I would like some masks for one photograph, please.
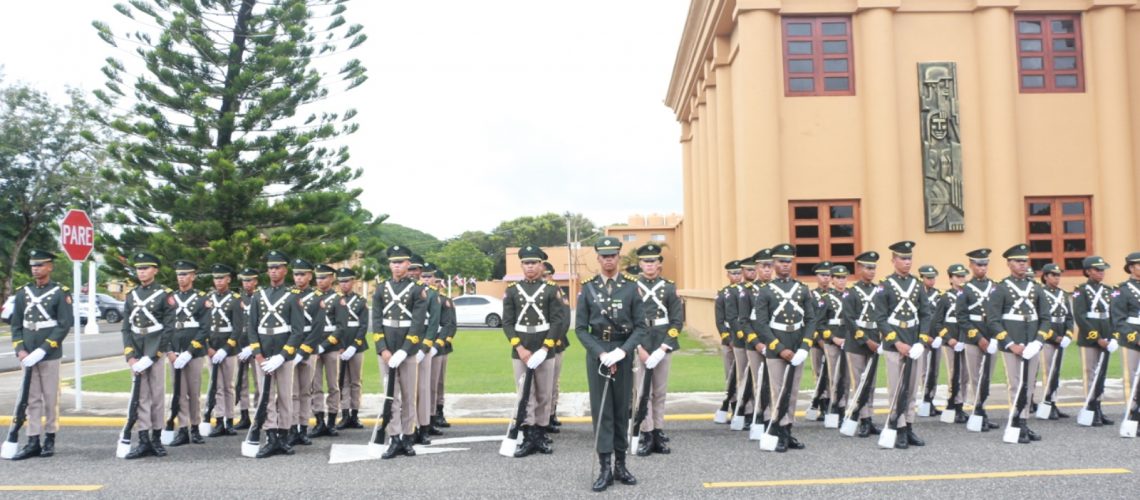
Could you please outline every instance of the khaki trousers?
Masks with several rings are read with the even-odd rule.
[[[763,354],[753,349],[747,351],[746,355],[748,368],[746,373],[751,377],[754,389],[754,401],[746,407],[746,413],[755,413],[757,407],[761,405],[764,396],[763,391],[763,383],[760,379],[761,370],[766,366],[766,361]],[[762,414],[756,420],[769,420],[775,408],[775,400],[770,400],[769,405],[763,408]],[[738,385],[741,391],[743,391],[743,385]],[[766,370],[764,375],[767,376]]]
[[[213,414],[215,418],[220,417],[228,419],[234,417],[234,409],[236,396],[234,382],[238,365],[238,361],[236,357],[232,356],[227,356],[218,366],[218,379],[215,383],[215,408]]]
[[[314,369],[311,392],[312,409],[316,413],[335,413],[339,411],[341,398],[339,384],[340,350],[331,349],[321,354],[312,356]],[[328,388],[327,397],[325,393],[326,383]]]
[[[186,427],[190,425],[198,425],[201,421],[202,414],[201,405],[201,389],[202,373],[205,362],[205,357],[193,357],[181,370],[181,392],[179,396],[179,411],[177,417],[177,428]]]
[[[794,418],[803,371],[803,365],[793,367],[781,358],[767,358],[765,361],[771,389],[771,404],[774,418],[779,407],[779,403],[784,381],[785,369],[791,367],[794,372],[787,414],[776,424],[781,425],[789,425],[794,423]]]
[[[1007,380],[1007,395],[1011,413],[1015,408],[1018,395],[1022,383],[1026,384],[1027,392],[1027,396],[1032,395],[1036,382],[1036,378],[1040,356],[1036,356],[1032,359],[1027,361],[1029,372],[1029,380],[1022,381],[1021,373],[1022,369],[1021,363],[1023,359],[1021,356],[1008,352],[1003,352],[1004,364]],[[1030,399],[1027,399],[1024,407],[1018,415],[1018,418],[1029,418],[1030,414]]]
[[[239,409],[248,411],[255,410],[257,403],[260,399],[260,386],[261,382],[253,365],[256,362],[252,356],[245,361],[236,361],[240,364],[245,366],[243,374],[236,382],[236,396]],[[250,391],[251,385],[254,389],[252,404]],[[250,377],[254,380],[253,384],[249,383]],[[242,371],[242,367],[238,366],[237,371]],[[237,360],[236,356],[230,356]]]
[[[447,358],[440,352],[431,358],[431,380],[429,385],[430,389],[430,396],[428,400],[430,415],[435,417],[437,413],[436,409],[440,398],[439,393],[441,384],[440,379],[444,362]]]
[[[829,343],[825,343],[823,349],[825,354],[829,377],[829,384],[827,390],[827,396],[832,406],[846,407],[850,395],[850,391],[846,391],[841,402],[836,400],[837,390],[839,386],[839,365],[842,348],[836,345]]]
[[[926,357],[922,356],[917,360],[912,360],[912,366],[910,379],[906,385],[900,388],[903,368],[904,368],[904,358],[896,351],[885,351],[887,362],[888,390],[888,400],[891,408],[899,415],[898,422],[898,428],[916,422],[915,396],[919,381],[924,370]],[[899,389],[905,392],[902,409],[898,406],[897,401]]]
[[[312,412],[312,389],[314,374],[314,355],[299,362],[294,362],[293,384],[291,401],[293,406],[292,420],[291,425],[307,426]]]
[[[668,377],[671,365],[672,353],[668,353],[656,366],[653,371],[646,416],[640,427],[640,432],[650,432],[654,430],[663,430],[665,421],[665,407]],[[636,364],[637,370],[634,374],[634,389],[635,393],[641,390],[647,367],[638,359]],[[634,402],[635,407],[640,402],[641,394],[636,394]]]
[[[877,373],[864,373],[867,369],[870,363],[871,355],[864,355],[851,352],[846,353],[848,364],[848,371],[849,391],[851,401],[856,401],[859,395],[860,385],[863,376],[867,374],[867,380],[864,382],[874,387],[876,383]],[[853,416],[857,419],[872,418],[874,410],[874,391],[857,416]]]
[[[431,371],[434,357],[426,353],[424,358],[421,362],[417,364],[417,379],[415,405],[418,426],[423,427],[430,425],[431,408],[434,406],[432,396]]]
[[[948,401],[948,404],[957,405],[965,404],[965,395],[968,390],[968,381],[964,369],[967,364],[963,353],[963,358],[960,369],[955,369],[955,350],[947,345],[940,348],[947,367],[947,372],[949,375],[947,382],[947,391],[952,385],[954,380],[958,379],[959,388],[958,393],[953,401]]]
[[[734,398],[738,403],[744,399],[744,394],[747,378],[749,372],[748,349],[742,348],[732,347],[732,350],[736,372],[736,395]],[[754,410],[754,396],[753,401],[748,402],[743,410],[742,414],[751,414]],[[755,387],[753,394],[757,394]],[[740,413],[739,407],[737,412]]]
[[[533,382],[526,408],[526,417],[523,425],[535,425],[543,427],[549,426],[551,402],[553,390],[553,377],[555,360],[548,358],[534,370]],[[517,394],[521,397],[523,387],[517,382],[524,376],[527,369],[525,363],[518,359],[512,359],[512,363]]]
[[[730,378],[733,377],[733,370],[735,366],[735,358],[734,351],[731,345],[722,346],[722,358],[724,370],[724,378],[726,385],[726,391],[728,387]],[[736,392],[730,395],[730,402],[736,402]]]
[[[983,363],[984,351],[976,345],[967,345],[965,349],[966,361],[964,368],[969,382],[969,398],[973,405],[977,404],[978,389],[981,379],[981,367]],[[987,377],[988,379],[992,380],[992,375],[996,359],[991,359]]]
[[[562,370],[563,358],[563,352],[557,352],[554,357],[555,366],[554,367],[553,383],[551,401],[551,417],[554,417],[556,414],[560,392],[560,378]],[[442,388],[441,391],[441,396],[438,404],[442,404]]]
[[[31,379],[27,399],[27,436],[39,436],[42,432],[53,433],[58,432],[58,424],[60,388],[60,359],[53,360],[42,360],[33,367],[29,375]]]
[[[387,429],[390,436],[397,436],[401,434],[412,435],[416,426],[416,413],[414,404],[416,393],[416,381],[418,370],[417,364],[412,354],[395,370],[396,380],[392,404],[392,419]],[[393,372],[384,361],[382,357],[378,355],[378,360],[382,368],[384,388],[387,388],[388,378]]]
[[[263,428],[285,430],[289,429],[294,420],[292,395],[294,370],[293,361],[288,360],[271,373],[271,389],[267,406],[267,416]],[[254,357],[253,362],[257,375],[259,395],[263,389],[260,385],[265,374]]]
[[[346,363],[345,388],[339,392],[340,396],[340,403],[339,408],[342,410],[359,410],[361,406],[362,372],[363,353],[358,353]],[[380,386],[382,391],[386,389],[386,386]],[[381,364],[383,364],[382,358],[380,358]]]
[[[164,429],[165,407],[165,356],[159,356],[152,366],[138,375],[138,382],[140,391],[136,427],[139,431],[148,430],[160,430]]]
[[[1105,351],[1098,347],[1080,347],[1080,351],[1083,368],[1083,381],[1085,389],[1086,401],[1088,396],[1093,390],[1097,376],[1096,372],[1099,359],[1100,353]],[[1111,354],[1107,354],[1105,361],[1105,366],[1109,365]],[[1092,401],[1099,402],[1103,399],[1103,392],[1100,396]]]

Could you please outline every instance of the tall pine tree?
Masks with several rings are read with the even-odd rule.
[[[106,121],[125,137],[108,146],[117,166],[104,170],[104,179],[118,187],[108,201],[115,208],[106,221],[119,226],[120,231],[108,231],[105,251],[110,261],[127,262],[135,251],[149,250],[169,262],[182,258],[195,259],[202,267],[212,262],[257,266],[272,247],[318,262],[348,258],[355,249],[373,253],[379,248],[360,248],[356,233],[379,222],[356,201],[362,190],[347,187],[362,171],[350,165],[348,148],[337,144],[337,137],[355,132],[354,109],[339,113],[322,106],[330,94],[315,59],[341,56],[367,39],[360,24],[347,25],[345,0],[134,0],[114,7],[140,29],[117,34],[102,21],[93,23],[103,41],[120,48],[135,48],[138,69],[112,57],[105,60],[106,89],[94,92],[101,101],[125,111]],[[339,77],[349,90],[366,81],[366,68],[353,58],[339,68]],[[128,76],[134,92],[124,89]]]

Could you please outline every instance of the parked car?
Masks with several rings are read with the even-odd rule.
[[[99,312],[98,316],[110,323],[116,323],[122,321],[124,316],[125,302],[106,294],[96,293],[96,306]],[[86,295],[82,295],[80,301],[81,307],[86,306]]]
[[[113,315],[117,315],[117,319],[111,322],[121,321],[122,317],[123,305],[122,301],[117,301],[109,296],[105,296],[112,301],[118,302],[117,309],[113,302],[108,303],[106,309],[100,302],[98,296],[104,294],[97,294],[97,304],[99,308],[96,312],[96,318],[102,317],[106,317],[104,310]],[[0,318],[5,323],[10,323],[14,308],[14,304],[15,294],[8,297],[4,303],[0,312]],[[87,318],[87,308],[84,307],[85,301],[81,300],[78,317],[81,324],[86,324]]]
[[[477,325],[496,328],[501,327],[503,304],[500,299],[485,295],[463,295],[452,299],[455,308],[458,325]]]

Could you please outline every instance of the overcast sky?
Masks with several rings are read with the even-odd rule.
[[[368,67],[370,81],[329,104],[329,111],[338,111],[348,103],[359,110],[360,132],[347,139],[355,165],[364,168],[362,202],[371,212],[391,214],[389,220],[446,238],[467,230],[490,230],[502,220],[547,212],[581,212],[599,224],[624,222],[628,214],[681,212],[682,203],[681,158],[678,123],[663,103],[689,0],[578,0],[570,3],[541,0],[437,0],[433,1],[359,0],[349,3],[347,22],[364,24],[369,40],[351,53]],[[123,28],[122,18],[107,0],[41,0],[4,3],[0,24],[0,63],[6,82],[24,81],[62,98],[66,85],[92,91],[105,82],[100,70],[106,56],[128,57],[100,41],[89,23],[96,18]],[[344,87],[330,80],[333,91]]]

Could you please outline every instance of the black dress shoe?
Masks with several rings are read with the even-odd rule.
[[[151,430],[150,445],[155,457],[163,457],[167,456],[167,451],[161,441],[161,430]]]
[[[206,437],[213,438],[222,436],[226,434],[226,430],[225,423],[223,418],[220,417],[215,420],[216,423],[212,426],[210,431]]]
[[[175,447],[185,445],[190,443],[190,436],[188,428],[184,427],[178,429],[172,442],[166,445],[170,447]]]
[[[784,426],[784,431],[786,436],[787,442],[787,449],[800,450],[805,449],[805,445],[793,436],[792,431],[792,424],[788,424]]]
[[[1031,429],[1027,427],[1023,420],[1022,427],[1026,430],[1026,434],[1030,441],[1039,441],[1042,439],[1040,435]]]
[[[327,416],[326,429],[328,436],[339,436],[339,433],[337,429],[336,420],[337,412],[329,412]]]
[[[427,434],[431,436],[438,436],[443,435],[442,431],[438,430],[435,426],[434,424],[429,424],[426,428],[427,430]]]
[[[969,415],[959,406],[954,410],[955,414],[954,423],[957,424],[963,424],[967,423],[969,419]]]
[[[255,456],[257,458],[266,458],[281,452],[281,449],[279,443],[278,435],[275,430],[265,430],[266,438],[266,442],[260,446]]]
[[[920,447],[925,445],[925,442],[921,439],[914,433],[912,424],[905,427],[906,431],[906,437],[907,443],[911,446],[916,446]]]
[[[16,453],[11,459],[12,461],[23,460],[35,457],[39,457],[42,451],[39,436],[32,436],[28,438],[27,444]]]
[[[277,429],[276,431],[278,438],[277,442],[280,450],[280,453],[286,455],[293,455],[295,452],[288,440],[288,431],[284,429]]]
[[[409,457],[413,457],[417,454],[414,449],[414,443],[411,435],[404,435],[402,439],[402,450],[404,455]]]
[[[626,485],[637,485],[637,479],[627,470],[625,463],[625,452],[615,450],[614,468],[613,475],[614,479]]]
[[[54,456],[55,433],[46,433],[41,450],[40,454],[39,456],[44,458]]]
[[[123,458],[128,459],[135,459],[155,455],[154,449],[151,444],[151,439],[149,433],[146,431],[139,431],[136,446]]]
[[[651,432],[653,439],[653,452],[661,454],[670,454],[671,450],[666,444],[668,440],[663,431],[659,429],[657,429]]]
[[[653,453],[654,438],[652,434],[648,432],[641,432],[639,438],[639,444],[635,454],[640,457],[646,457]]]
[[[389,436],[389,445],[386,451],[381,456],[382,459],[390,459],[399,455],[403,451],[402,437],[398,435],[394,436]]]
[[[226,418],[225,421],[225,435],[232,436],[237,434],[235,426],[232,418]]]
[[[544,428],[544,432],[548,434],[556,434],[560,433],[560,431],[559,427],[555,426],[551,424],[552,425],[549,425]]]
[[[553,450],[551,446],[552,441],[545,433],[545,429],[542,427],[533,426],[532,431],[535,436],[535,442],[536,448],[539,453],[548,455],[553,453]]]
[[[349,428],[350,418],[350,410],[343,410],[341,417],[341,421],[334,428],[338,430],[343,430]]]
[[[611,453],[598,453],[600,469],[599,475],[591,487],[594,492],[601,492],[606,490],[609,486],[613,485],[614,481],[613,468],[611,464]]]
[[[201,435],[197,426],[191,426],[189,434],[190,434],[190,442],[196,444],[205,444],[205,439]]]
[[[864,438],[869,437],[870,433],[871,422],[869,418],[859,419],[859,422],[856,434],[857,437]]]
[[[550,425],[554,427],[560,427],[562,426],[562,422],[557,418],[557,416],[552,414],[550,418]],[[442,420],[442,413],[440,413],[441,417]]]
[[[348,428],[356,429],[360,429],[364,428],[363,424],[360,422],[359,417],[358,410],[351,410],[349,415],[349,419],[347,425]]]
[[[234,425],[234,430],[245,430],[250,428],[251,424],[250,415],[248,410],[240,410],[240,418],[238,422]]]
[[[896,429],[896,436],[895,449],[908,449],[909,445],[906,433],[906,429],[901,427]]]
[[[444,415],[443,408],[442,404],[437,406],[437,418],[436,426],[442,428],[450,428],[451,424],[447,421]],[[562,423],[557,421],[557,418],[552,415],[551,420],[551,425],[559,426]]]
[[[297,445],[298,444],[306,446],[312,445],[312,442],[308,435],[309,434],[308,425],[301,425],[297,433],[298,439]]]

